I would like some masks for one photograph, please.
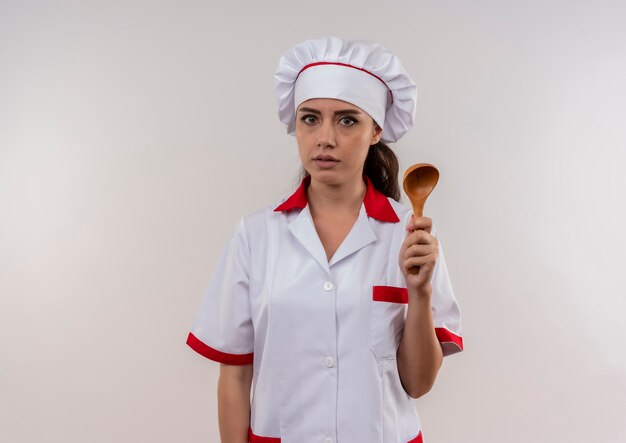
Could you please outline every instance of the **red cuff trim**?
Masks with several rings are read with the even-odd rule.
[[[407,288],[398,287],[390,286],[373,286],[373,301],[386,302],[408,304],[408,292]]]
[[[249,427],[248,434],[249,443],[279,443],[281,442],[281,438],[275,437],[266,437],[255,435]]]
[[[463,350],[463,341],[462,337],[455,334],[445,328],[440,327],[435,329],[436,335],[440,343],[445,344],[451,345],[454,352],[458,352]]]
[[[413,439],[406,443],[423,443],[423,439],[421,431],[420,431],[418,435]]]
[[[190,332],[187,339],[186,344],[190,346],[195,351],[201,355],[216,362],[234,365],[238,365],[253,364],[253,353],[245,354],[232,354],[219,351],[207,345],[201,341],[194,335]]]

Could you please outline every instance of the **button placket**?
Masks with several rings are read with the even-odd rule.
[[[336,360],[331,355],[327,355],[323,360],[322,364],[326,367],[329,374],[336,374]],[[330,280],[325,280],[322,284],[323,290],[331,296],[335,294],[336,285]],[[323,440],[323,443],[334,443],[334,439],[327,435]],[[329,302],[331,300],[325,299]],[[332,354],[332,350],[330,353]]]

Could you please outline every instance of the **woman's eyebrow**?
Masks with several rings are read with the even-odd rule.
[[[343,110],[338,110],[334,112],[334,115],[343,114],[352,114],[357,115],[362,113],[358,110],[354,109],[347,109]],[[298,110],[298,112],[306,112],[321,115],[320,111],[313,108],[303,107]]]

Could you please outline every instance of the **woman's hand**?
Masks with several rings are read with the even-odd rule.
[[[438,240],[431,234],[432,224],[432,220],[427,217],[417,217],[413,216],[406,227],[408,234],[400,249],[399,258],[399,264],[405,279],[409,293],[413,292],[419,294],[430,293],[431,287],[431,279],[435,265],[438,253]],[[410,273],[408,270],[413,267],[418,267],[419,271],[415,274]]]

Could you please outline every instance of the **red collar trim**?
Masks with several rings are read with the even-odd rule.
[[[369,177],[364,176],[366,183],[366,193],[363,201],[367,215],[380,221],[389,222],[399,222],[399,218],[390,203],[387,197],[374,187]],[[306,192],[307,187],[310,183],[310,176],[306,176],[303,180],[297,190],[288,198],[284,202],[273,210],[277,212],[282,211],[287,211],[298,208],[303,209],[308,203]]]

